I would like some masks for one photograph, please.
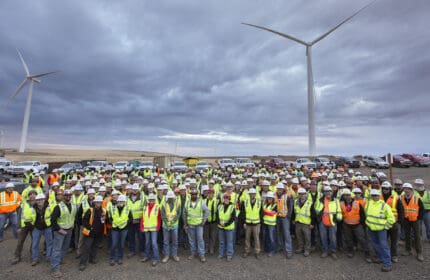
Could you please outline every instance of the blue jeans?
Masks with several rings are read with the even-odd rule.
[[[283,218],[281,217],[277,217],[276,224],[277,246],[278,251],[285,250],[289,255],[293,253],[292,242],[290,231],[290,221],[287,217]]]
[[[323,253],[336,253],[337,244],[336,237],[337,230],[337,226],[330,226],[332,227],[325,226],[321,221],[319,225],[321,241],[323,249]]]
[[[427,240],[430,240],[430,211],[426,211],[424,215],[423,220],[425,226],[426,232],[426,236]]]
[[[168,230],[165,228],[163,228],[163,251],[165,256],[170,256],[170,252],[172,257],[177,256],[178,244],[178,227],[175,228],[170,230]],[[170,239],[172,244],[170,245]],[[170,249],[171,246],[171,251]]]
[[[234,253],[234,240],[235,232],[234,230],[230,230],[218,229],[219,241],[219,256],[223,256],[232,257]]]
[[[152,231],[150,232],[145,232],[145,243],[146,241],[145,248],[145,256],[146,258],[150,258],[151,257],[150,253],[152,248],[152,257],[153,261],[159,261],[159,252],[157,239],[158,237],[158,232],[156,231]]]
[[[66,230],[66,234],[65,235],[61,234],[57,231],[54,231],[53,236],[52,254],[51,259],[51,269],[52,271],[56,271],[58,270],[61,263],[70,245],[72,234],[72,230],[70,229],[71,230]]]
[[[122,230],[112,230],[111,232],[112,238],[112,242],[110,252],[110,260],[113,261],[118,260],[122,260],[123,258],[124,249],[126,237],[127,237],[128,232],[127,228]],[[118,256],[116,256],[116,252],[118,249]]]
[[[205,254],[205,245],[203,235],[203,226],[194,226],[190,225],[189,227],[188,225],[188,236],[190,247],[191,255],[195,255],[197,253],[202,258]]]
[[[272,226],[264,224],[263,225],[263,240],[264,248],[265,252],[270,253],[274,253],[275,251],[275,236],[274,238],[276,226]]]
[[[0,239],[3,239],[4,235],[4,227],[6,223],[6,222],[9,218],[9,221],[12,225],[14,238],[15,237],[16,239],[18,236],[18,214],[16,210],[15,212],[13,212],[5,214],[0,214]]]
[[[48,227],[47,229],[41,230],[34,228],[32,232],[32,243],[31,247],[32,255],[32,260],[36,261],[39,260],[39,242],[41,237],[44,236],[45,241],[46,245],[46,260],[50,260],[52,254],[53,238],[51,227]]]
[[[376,256],[382,261],[383,265],[387,267],[391,267],[392,266],[390,250],[388,246],[387,239],[387,232],[386,230],[376,231],[372,231],[368,228],[368,235],[372,243]]]
[[[135,236],[137,235],[139,253],[143,253],[144,251],[144,242],[143,233],[141,233],[140,228],[140,224],[138,223],[134,223],[136,224],[131,224],[128,228],[128,235],[129,249],[130,253],[136,253],[136,240]]]

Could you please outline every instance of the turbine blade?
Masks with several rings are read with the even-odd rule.
[[[326,37],[342,25],[353,18],[355,16],[363,10],[365,9],[378,0],[374,0],[357,11],[349,17],[344,20],[334,27],[311,42],[311,45],[313,45],[320,41]]]
[[[242,24],[257,28],[258,29],[264,30],[275,34],[288,39],[291,40],[292,40],[300,44],[307,46],[310,44],[299,39],[289,35],[273,30],[268,28],[255,25],[246,23],[242,23]]]
[[[14,98],[18,95],[25,85],[26,85],[27,79],[24,79],[24,80],[19,86],[15,92],[10,96],[7,102],[3,107],[3,109],[6,109]]]
[[[30,76],[28,77],[32,79],[34,78],[38,78],[49,75],[54,73],[58,73],[60,71],[54,71],[50,72],[39,74],[34,75]]]
[[[28,76],[30,75],[28,67],[23,58],[21,54],[17,48],[17,51],[19,55],[21,61],[25,70],[27,76]]]

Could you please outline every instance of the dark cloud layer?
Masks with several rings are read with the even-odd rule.
[[[294,42],[239,24],[245,22],[263,25],[310,42],[364,5],[368,1],[222,1],[198,2],[189,0],[173,1],[83,1],[65,2],[51,1],[3,1],[0,5],[0,97],[3,104],[25,76],[15,49],[20,49],[32,73],[61,70],[35,86],[29,133],[29,148],[63,145],[125,149],[146,149],[189,154],[277,154],[286,153],[307,154],[306,60],[304,47]],[[380,0],[313,47],[313,66],[316,91],[317,149],[319,153],[383,153],[389,151],[426,151],[428,144],[422,140],[430,136],[427,130],[430,111],[428,79],[430,72],[428,1]],[[27,89],[4,111],[0,111],[0,127],[6,130],[6,145],[15,146],[19,139]]]

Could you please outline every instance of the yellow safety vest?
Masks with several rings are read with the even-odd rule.
[[[235,223],[234,222],[227,226],[223,226],[231,219],[231,215],[235,215],[235,206],[231,204],[230,203],[226,211],[224,211],[225,207],[224,208],[224,204],[222,204],[218,206],[218,217],[219,221],[218,226],[219,229],[228,230],[233,230],[235,225]]]
[[[176,199],[173,204],[173,209],[170,209],[170,206],[168,202],[167,201],[164,203],[164,207],[166,216],[169,223],[167,226],[169,227],[173,227],[178,225],[179,221],[179,219],[175,219],[177,220],[172,224],[171,223],[177,216],[179,213],[177,212],[178,208],[178,202]]]
[[[65,229],[65,230],[72,229],[74,225],[76,213],[77,212],[75,204],[71,204],[71,209],[70,211],[64,202],[59,202],[58,206],[60,210],[60,216],[57,221],[57,225],[58,224],[60,228]]]
[[[144,228],[144,232],[150,232],[157,231],[158,218],[159,212],[159,206],[156,202],[155,204],[151,210],[152,210],[150,214],[149,211],[149,207],[147,206],[144,207],[143,212],[143,218]]]
[[[36,214],[35,210],[28,202],[24,202],[22,205],[23,206],[22,210],[21,219],[21,227],[24,228],[26,223],[30,222],[33,226],[34,225],[33,216],[35,219]]]
[[[194,203],[194,207],[193,209],[191,201],[189,198],[186,202],[185,208],[187,209],[187,224],[195,226],[201,225],[204,217],[202,203],[204,202],[200,199],[199,199]]]
[[[245,207],[246,218],[245,223],[248,224],[260,224],[261,201],[262,200],[255,199],[255,202],[253,206],[252,205],[250,200],[246,200],[244,205]]]
[[[384,202],[380,200],[376,201],[370,200],[367,204],[365,209],[366,219],[365,223],[369,229],[373,231],[377,231],[386,230],[392,227],[395,222],[395,219],[390,206],[389,206]]]
[[[297,199],[294,205],[295,217],[295,221],[302,224],[309,225],[311,224],[311,209],[312,203],[308,198],[305,202],[301,207],[299,205],[300,201],[301,200]]]
[[[276,204],[269,204],[271,205],[266,204],[263,206],[263,221],[265,225],[275,226],[276,224],[276,218],[277,218],[276,214],[272,216],[266,215],[264,212],[267,211],[273,211],[273,210],[276,206]]]
[[[118,208],[116,207],[115,206],[112,210],[112,228],[124,229],[127,225],[129,217],[130,210],[129,209],[127,206],[124,206],[120,215]]]

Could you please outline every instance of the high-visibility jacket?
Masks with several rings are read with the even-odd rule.
[[[86,211],[91,208],[90,201],[89,203],[88,198],[87,196],[83,199],[82,200],[82,205],[81,203],[82,211],[82,218],[83,218]]]
[[[48,177],[48,185],[52,185],[54,182],[58,182],[60,178],[61,177],[57,174],[52,173],[52,175],[51,173]]]
[[[277,207],[277,216],[281,218],[283,218],[287,217],[288,213],[288,196],[285,194],[283,194],[278,200],[278,198],[276,199]]]
[[[192,207],[192,204],[190,199],[188,199],[185,204],[185,208],[187,209],[187,224],[195,226],[202,225],[204,216],[202,204],[203,203],[202,199],[196,199],[198,200],[194,203],[194,207]]]
[[[398,217],[397,204],[399,200],[398,196],[396,195],[391,195],[387,200],[386,202],[391,208],[396,221],[398,221]]]
[[[159,204],[155,203],[152,208],[150,212],[149,209],[149,205],[145,205],[143,209],[143,231],[146,232],[150,232],[157,231],[158,220],[159,214]]]
[[[356,225],[360,223],[360,205],[356,200],[352,201],[351,210],[349,211],[347,211],[347,206],[346,206],[344,201],[340,202],[341,209],[343,218],[343,222],[346,224],[352,225]]]
[[[48,193],[48,203],[51,204],[55,201],[56,201],[56,194],[53,190],[49,190]]]
[[[250,196],[248,192],[248,190],[244,190],[240,197],[240,202],[243,203],[247,200],[250,200]],[[257,200],[261,200],[261,196],[259,192],[257,192],[255,196],[255,197]]]
[[[423,195],[421,199],[423,203],[424,209],[426,210],[430,210],[430,190],[426,190]]]
[[[0,193],[0,214],[15,212],[17,209],[21,204],[22,200],[21,196],[18,192],[14,191],[10,192],[12,193],[6,193],[8,192],[4,191]]]
[[[92,229],[91,226],[93,225],[94,217],[94,209],[95,208],[91,207],[86,211],[90,211],[90,215],[89,224],[90,228],[87,228],[83,227],[82,232],[82,234],[86,236],[90,236],[91,230]],[[106,210],[102,208],[102,215],[105,216],[106,214]]]
[[[23,182],[28,184],[30,183],[33,176],[31,174],[25,173],[24,172],[23,178],[24,176],[23,181]]]
[[[85,195],[82,191],[77,197],[74,193],[71,198],[71,203],[75,205],[78,208],[82,203],[82,201]]]
[[[261,200],[257,199],[255,199],[255,201],[254,205],[252,205],[250,200],[245,200],[244,205],[246,217],[245,222],[247,224],[260,224],[261,202]]]
[[[395,219],[390,206],[383,201],[379,200],[378,201],[370,200],[366,205],[365,211],[366,219],[365,223],[370,230],[374,231],[389,230],[395,222]]]
[[[76,213],[77,211],[75,204],[71,204],[71,209],[70,211],[64,202],[59,202],[58,206],[60,210],[60,216],[57,221],[58,226],[63,229],[68,230],[68,229],[72,229],[74,225]]]
[[[342,213],[340,207],[339,200],[335,199],[329,201],[328,203],[328,207],[326,207],[326,199],[322,198],[316,202],[314,207],[317,214],[318,214],[322,213],[323,217],[323,221],[324,220],[324,216],[325,214],[328,219],[329,223],[329,226],[334,226],[336,225],[336,221],[341,221],[342,219]]]
[[[409,201],[409,203],[407,203],[404,195],[403,194],[400,198],[404,209],[405,217],[408,221],[413,222],[418,220],[419,210],[419,197],[415,196],[417,195],[412,195]]]
[[[295,216],[295,221],[301,223],[301,224],[310,225],[312,221],[311,218],[311,211],[312,203],[313,202],[308,199],[303,204],[300,208],[300,200],[296,199],[294,206]]]
[[[24,201],[28,201],[28,193],[32,190],[36,191],[36,194],[43,194],[43,189],[39,187],[34,187],[34,189],[31,185],[29,186],[23,190],[22,194],[21,194],[23,202]]]
[[[133,220],[137,220],[141,218],[143,214],[143,206],[144,204],[142,199],[140,198],[133,202],[131,198],[128,198],[127,205],[129,208],[132,214],[133,218]]]
[[[34,225],[33,220],[33,216],[35,216],[36,215],[35,210],[29,203],[30,202],[26,201],[22,203],[21,223],[21,227],[24,228],[26,225],[26,223],[30,223],[33,225]]]
[[[274,204],[264,204],[263,209],[263,221],[265,225],[275,226],[276,224],[276,211],[274,211],[274,209],[276,206],[276,204],[272,203]]]
[[[211,199],[204,199],[204,201],[208,209],[209,213],[207,221],[208,223],[212,223],[216,221],[216,213],[218,206],[218,201],[215,197],[215,196]]]
[[[127,225],[129,217],[130,210],[129,210],[128,206],[124,206],[120,214],[118,207],[113,208],[112,211],[112,228],[115,229],[124,229]]]
[[[51,210],[49,206],[45,208],[44,219],[46,226],[49,227],[51,226]],[[37,215],[36,210],[32,212],[32,225],[34,225],[36,221]],[[35,207],[37,207],[36,205]]]
[[[218,221],[219,219],[218,227],[219,229],[228,230],[234,230],[235,223],[234,222],[227,226],[225,226],[230,220],[232,217],[232,215],[235,215],[235,207],[233,204],[229,204],[229,205],[225,211],[225,209],[224,204],[220,204],[218,207]]]
[[[178,225],[179,224],[179,220],[178,216],[181,214],[178,211],[180,205],[180,201],[179,203],[178,200],[175,199],[173,203],[173,207],[171,210],[169,204],[166,200],[165,202],[163,205],[163,206],[168,223],[166,226],[170,227],[174,227]]]

